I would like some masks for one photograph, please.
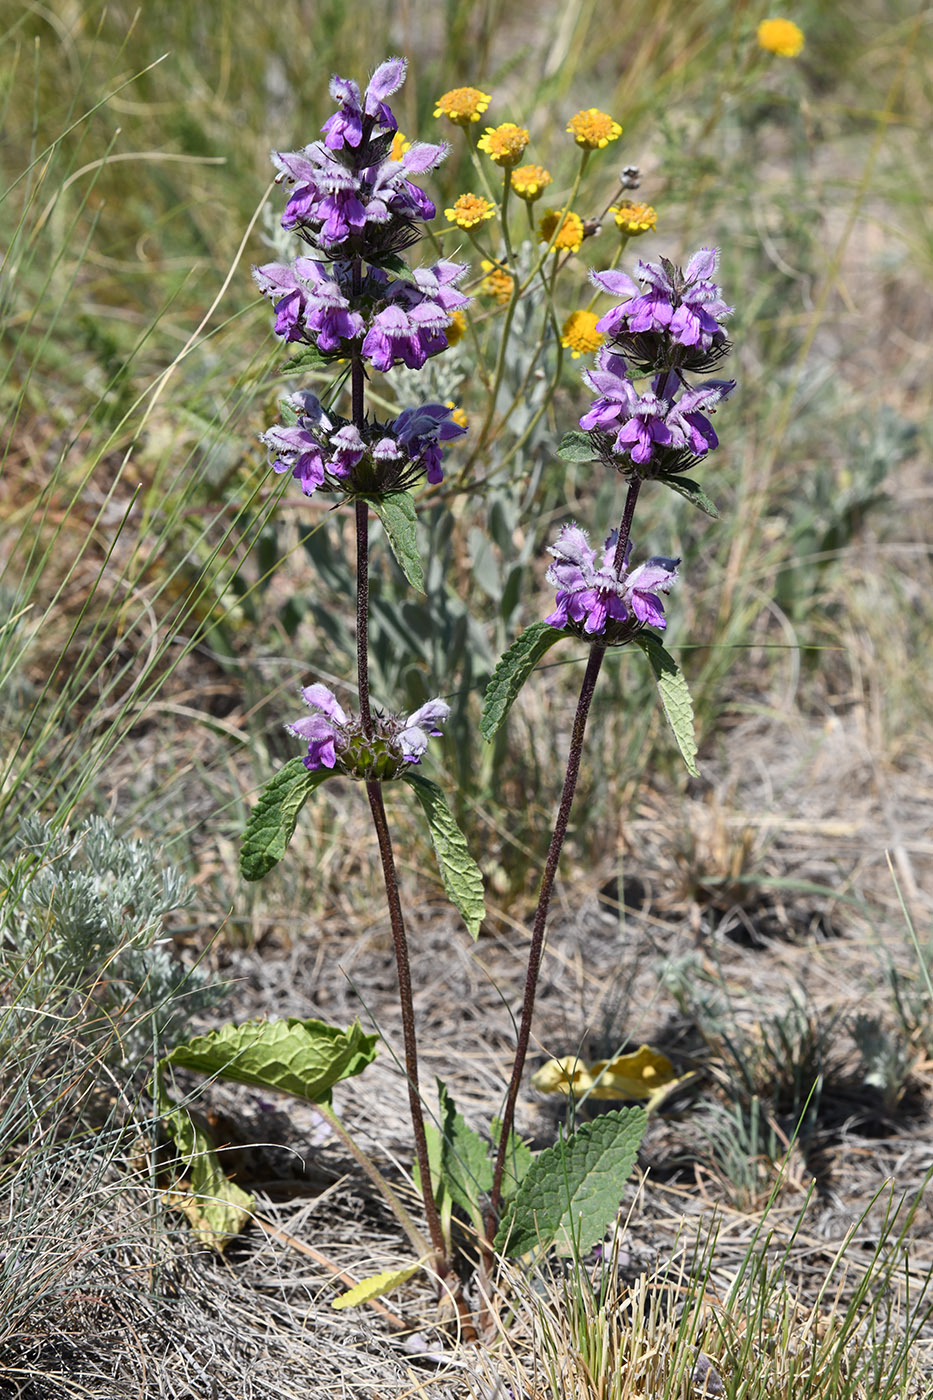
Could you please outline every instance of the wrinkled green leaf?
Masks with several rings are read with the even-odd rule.
[[[500,659],[486,689],[480,723],[481,734],[488,741],[492,739],[504,720],[525,682],[540,660],[556,642],[571,634],[541,621],[533,624],[522,632]]]
[[[442,791],[434,782],[409,769],[403,775],[418,797],[426,815],[444,889],[463,917],[472,936],[476,938],[485,915],[482,874],[469,853],[465,838],[448,807]]]
[[[720,513],[714,503],[696,481],[676,473],[660,475],[656,478],[690,501],[707,515],[715,519],[720,518]]]
[[[597,458],[598,454],[595,450],[589,434],[582,431],[574,430],[565,433],[556,454],[563,460],[578,463],[593,461]]]
[[[420,1260],[401,1269],[385,1271],[361,1281],[336,1298],[331,1301],[331,1307],[338,1310],[355,1307],[391,1292],[412,1277],[422,1266],[425,1261]]]
[[[363,498],[381,521],[392,551],[408,582],[419,592],[425,592],[422,566],[416,543],[417,517],[412,496],[408,491],[382,496],[367,496]]]
[[[300,758],[294,758],[285,764],[265,786],[247,821],[240,853],[240,869],[244,879],[254,881],[261,879],[282,859],[293,836],[301,808],[314,789],[333,774],[328,768],[310,772]]]
[[[196,1124],[187,1108],[175,1105],[165,1090],[161,1064],[152,1078],[157,1111],[176,1147],[190,1180],[190,1190],[176,1186],[166,1197],[168,1204],[184,1212],[198,1238],[220,1252],[248,1223],[254,1208],[254,1198],[231,1181],[221,1168],[214,1145],[206,1132]]]
[[[511,1209],[502,1219],[495,1240],[495,1249],[517,1257],[531,1250],[554,1243],[560,1252],[585,1251],[601,1239],[619,1209],[623,1187],[632,1170],[648,1119],[642,1107],[611,1111],[581,1126],[573,1135],[536,1155],[519,1187]]]
[[[688,771],[692,776],[699,777],[699,772],[695,762],[697,750],[694,728],[692,700],[686,680],[676,662],[665,649],[656,635],[649,630],[639,632],[634,639],[646,654],[654,672],[663,709],[673,732]]]
[[[375,1059],[377,1036],[364,1034],[357,1020],[345,1031],[314,1019],[284,1019],[248,1021],[240,1025],[230,1023],[175,1047],[163,1062],[261,1088],[273,1089],[312,1102],[329,1102],[333,1084],[360,1073]]]
[[[290,377],[299,375],[322,368],[335,358],[334,356],[324,356],[315,346],[305,346],[284,363],[279,372],[284,377]]]

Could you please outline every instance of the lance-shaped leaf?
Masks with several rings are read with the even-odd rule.
[[[345,1031],[314,1019],[289,1018],[264,1021],[249,1021],[239,1025],[229,1023],[175,1047],[161,1063],[176,1065],[208,1075],[215,1075],[256,1087],[272,1089],[312,1102],[329,1102],[332,1086],[339,1081],[357,1075],[375,1059],[377,1036],[364,1034],[357,1020]]]
[[[409,583],[419,592],[425,592],[422,566],[416,543],[417,519],[412,496],[408,491],[402,491],[383,496],[367,496],[363,498],[381,521],[393,553]]]
[[[175,1105],[165,1090],[161,1064],[153,1075],[152,1084],[157,1113],[162,1117],[166,1130],[174,1142],[190,1180],[190,1188],[177,1186],[166,1194],[167,1203],[185,1214],[199,1239],[219,1251],[248,1223],[254,1208],[254,1198],[231,1181],[221,1168],[214,1145],[209,1136],[194,1120],[186,1107]]]
[[[586,1251],[602,1237],[619,1209],[623,1187],[633,1168],[646,1123],[646,1112],[638,1107],[611,1111],[580,1127],[573,1135],[538,1154],[523,1178],[511,1207],[500,1223],[494,1248],[513,1257],[537,1248],[555,1244],[560,1252]]]
[[[697,750],[694,728],[692,699],[684,676],[674,659],[669,655],[654,632],[647,630],[638,633],[634,639],[646,654],[654,672],[663,709],[670,725],[689,773],[697,778],[699,774],[695,761]]]
[[[656,478],[690,501],[711,518],[717,519],[721,516],[714,503],[696,481],[676,473],[660,475]]]
[[[466,1122],[456,1108],[443,1083],[437,1079],[439,1099],[442,1139],[440,1165],[441,1180],[452,1200],[468,1213],[478,1230],[482,1230],[481,1197],[492,1189],[493,1165],[489,1157],[489,1145]]]
[[[300,757],[287,762],[266,785],[248,819],[240,854],[240,870],[245,880],[254,881],[261,879],[282,859],[292,838],[302,806],[317,786],[333,774],[327,769],[309,771]]]
[[[402,775],[416,793],[426,815],[444,889],[463,917],[472,936],[476,938],[485,915],[482,873],[468,852],[466,840],[448,807],[442,791],[436,784],[422,775],[409,769]]]
[[[323,354],[314,346],[305,346],[280,366],[280,374],[284,377],[292,377],[325,367],[329,363],[339,356],[327,356]]]
[[[389,1293],[412,1277],[423,1265],[427,1261],[421,1260],[397,1270],[385,1271],[361,1281],[344,1293],[331,1301],[331,1308],[339,1310],[358,1306]]]
[[[556,642],[571,634],[542,621],[533,624],[522,632],[500,659],[487,686],[480,723],[481,733],[487,741],[491,740],[503,722],[522,687],[540,660]]]
[[[593,461],[598,455],[588,433],[576,430],[572,430],[565,433],[557,450],[557,454],[562,460],[579,463]]]

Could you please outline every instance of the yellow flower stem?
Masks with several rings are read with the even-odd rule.
[[[503,172],[503,184],[500,210],[501,214],[502,233],[508,259],[510,266],[514,264],[514,255],[511,242],[508,218],[508,207],[511,188],[511,171],[507,167]]]
[[[486,196],[491,204],[495,205],[498,202],[487,173],[486,166],[476,145],[477,137],[473,124],[471,122],[468,133],[470,152],[473,164],[483,186]]]
[[[533,267],[519,290],[521,295],[527,289],[539,274],[553,248],[559,232],[562,219],[571,208],[578,192],[590,153],[584,149],[579,168],[569,195],[559,213],[554,232],[551,238],[541,254],[538,261]]]

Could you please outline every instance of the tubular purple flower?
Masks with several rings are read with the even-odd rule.
[[[652,390],[640,396],[628,376],[626,362],[622,357],[605,350],[599,354],[596,366],[592,371],[584,371],[583,378],[599,394],[592,406],[579,420],[581,428],[615,434],[612,451],[620,455],[627,453],[635,464],[644,465],[650,461],[655,448],[668,446],[672,440],[672,434],[665,418],[669,405]]]
[[[443,731],[437,726],[446,722],[450,712],[450,706],[438,697],[427,702],[409,716],[402,731],[397,738],[405,761],[418,764],[426,749],[430,737],[440,737]]]
[[[329,89],[331,97],[341,104],[340,109],[329,118],[321,127],[327,147],[337,151],[347,145],[355,149],[360,145],[362,138],[362,111],[360,91],[356,82],[335,75],[331,80]]]
[[[606,542],[601,563],[597,567],[597,551],[590,546],[586,532],[574,524],[563,527],[554,546],[548,548],[556,561],[548,567],[546,578],[557,587],[556,608],[544,621],[557,628],[572,627],[585,636],[605,635],[610,643],[627,641],[643,625],[649,624],[664,629],[664,610],[657,592],[667,593],[675,580],[679,561],[656,556],[629,573],[627,566],[631,550],[629,541],[621,568],[614,568],[614,552],[619,532],[613,530]]]
[[[389,108],[385,104],[385,99],[398,90],[404,83],[407,69],[407,61],[399,57],[394,57],[384,61],[376,69],[366,90],[365,99],[365,111],[367,115],[375,118],[380,125],[393,132],[398,129],[394,116]]]
[[[278,473],[289,471],[298,482],[304,494],[311,496],[315,489],[323,484],[325,475],[325,460],[319,444],[310,432],[299,426],[275,426],[259,436],[261,440],[270,448],[269,459],[274,470]]]
[[[405,446],[412,461],[419,461],[426,471],[427,479],[430,484],[437,484],[443,480],[441,443],[453,440],[465,433],[468,429],[452,420],[450,407],[440,404],[427,404],[403,410],[391,426],[399,442]]]
[[[304,760],[305,766],[312,771],[322,768],[334,769],[336,762],[338,740],[344,738],[343,729],[348,723],[347,716],[331,691],[321,683],[302,688],[302,696],[314,713],[285,726],[288,732],[308,742],[308,752]]]
[[[730,394],[735,387],[735,381],[711,381],[696,387],[687,387],[677,400],[674,396],[680,383],[676,375],[659,376],[654,386],[657,393],[667,398],[670,405],[667,415],[667,423],[672,432],[674,443],[685,447],[696,456],[701,456],[718,446],[718,437],[706,413],[713,412],[717,404]]]
[[[719,258],[715,249],[703,248],[693,255],[683,271],[664,258],[657,263],[638,261],[635,276],[649,288],[643,294],[627,275],[615,270],[591,273],[591,280],[601,289],[624,299],[598,321],[597,329],[609,336],[619,338],[655,333],[669,338],[675,344],[706,351],[726,340],[720,323],[732,310],[721,298],[718,286],[712,279]]]

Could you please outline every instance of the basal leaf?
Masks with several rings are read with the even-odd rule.
[[[714,503],[696,481],[676,473],[661,475],[656,478],[690,501],[710,517],[716,519],[720,518],[720,513]]]
[[[416,543],[417,519],[412,496],[409,492],[403,491],[384,496],[368,496],[363,498],[377,515],[382,523],[392,551],[408,582],[419,592],[425,592],[422,566]]]
[[[486,689],[480,723],[481,733],[487,741],[491,740],[503,722],[522,687],[537,664],[554,644],[569,634],[542,621],[533,624],[522,632],[500,659]]]
[[[588,434],[581,431],[573,430],[565,433],[557,450],[557,454],[562,460],[579,463],[593,461],[598,455]]]
[[[462,915],[472,936],[476,938],[485,915],[482,874],[469,853],[465,838],[448,807],[441,789],[432,781],[409,769],[403,775],[419,798],[426,815],[445,891]]]
[[[507,1142],[501,1192],[502,1204],[507,1204],[512,1199],[534,1160],[534,1156],[528,1145],[511,1130]],[[494,1152],[498,1151],[502,1125],[498,1118],[493,1118],[490,1129]]]
[[[194,1120],[186,1107],[175,1105],[165,1090],[161,1065],[152,1078],[157,1110],[176,1147],[190,1180],[190,1187],[177,1183],[166,1195],[167,1204],[185,1214],[198,1238],[220,1252],[248,1223],[254,1208],[254,1198],[231,1181],[221,1168],[214,1145],[209,1136]]]
[[[328,768],[310,772],[301,758],[294,758],[285,764],[265,786],[247,821],[240,853],[240,870],[245,880],[254,881],[261,879],[282,859],[293,836],[300,811],[311,792],[332,774]]]
[[[493,1165],[489,1157],[489,1145],[466,1122],[458,1112],[443,1083],[438,1080],[442,1141],[440,1169],[441,1181],[453,1201],[470,1215],[478,1229],[482,1229],[480,1198],[492,1189]]]
[[[273,1089],[312,1102],[328,1102],[333,1084],[362,1072],[375,1058],[377,1036],[364,1034],[357,1020],[345,1031],[314,1019],[288,1018],[226,1025],[175,1047],[163,1062],[261,1088]]]
[[[385,1271],[361,1281],[344,1293],[331,1301],[331,1307],[338,1310],[355,1307],[391,1292],[409,1279],[422,1267],[424,1262],[420,1260],[401,1269]]]
[[[554,1244],[561,1252],[586,1251],[602,1237],[619,1208],[623,1187],[633,1168],[647,1120],[642,1107],[611,1111],[581,1126],[573,1135],[536,1155],[518,1189],[512,1208],[501,1220],[494,1248],[511,1256],[519,1256],[539,1246]]]
[[[663,709],[673,732],[688,771],[692,776],[699,777],[699,772],[695,762],[697,751],[693,718],[693,706],[686,680],[676,662],[665,649],[656,635],[648,630],[638,633],[634,639],[646,654],[654,672]]]

